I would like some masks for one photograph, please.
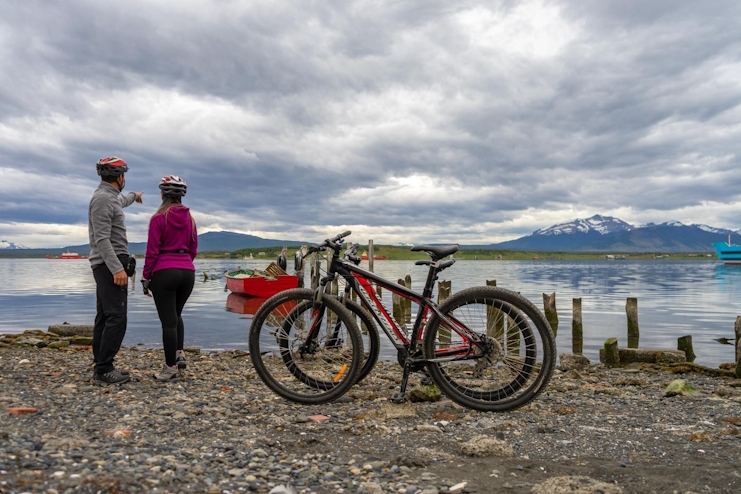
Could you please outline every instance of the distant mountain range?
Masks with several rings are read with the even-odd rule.
[[[12,242],[8,242],[7,240],[0,240],[0,249],[16,250],[25,249],[29,249],[29,248],[21,244],[17,244]]]
[[[210,232],[198,235],[199,245],[199,252],[215,251],[220,252],[231,252],[239,249],[284,246],[295,246],[309,243],[292,240],[266,239],[251,235],[222,231],[220,232]],[[33,249],[4,241],[0,246],[0,257],[23,257],[53,255],[57,256],[66,251],[75,252],[82,255],[87,255],[90,250],[89,244],[75,245],[57,248]],[[146,253],[146,242],[130,242],[129,247],[129,253],[138,255]],[[5,243],[10,247],[2,247]]]
[[[617,218],[606,216],[597,215],[584,219],[577,219],[536,231],[519,239],[483,246],[487,248],[520,251],[563,252],[713,252],[712,243],[726,241],[729,235],[740,235],[741,231],[735,231],[698,224],[688,225],[675,221],[658,224],[651,223],[640,226],[633,226]]]
[[[557,252],[613,252],[617,253],[640,252],[713,252],[712,243],[726,241],[729,235],[741,235],[741,230],[735,231],[698,224],[688,225],[675,221],[658,224],[651,223],[635,227],[615,217],[595,215],[585,219],[578,219],[544,228],[515,240],[485,245],[466,245],[461,248],[481,248],[520,251]],[[251,235],[222,231],[199,234],[199,252],[231,252],[239,249],[284,246],[294,246],[312,243],[292,240],[266,239]],[[65,251],[87,254],[90,250],[88,244],[63,247],[54,249],[30,249],[22,245],[2,240],[0,244],[0,257],[25,257],[45,255],[58,255]],[[145,254],[146,242],[129,243],[131,254]]]

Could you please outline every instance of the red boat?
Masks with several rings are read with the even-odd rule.
[[[68,251],[58,256],[53,256],[47,255],[46,257],[49,259],[86,259],[89,257],[87,256],[81,256],[77,253],[73,253]]]
[[[262,305],[267,299],[263,297],[251,297],[240,294],[230,293],[227,298],[226,303],[226,310],[230,312],[252,316],[257,312]],[[283,304],[272,313],[273,317],[280,314],[286,315],[297,305],[296,301],[292,300]]]
[[[282,291],[298,287],[298,276],[287,275],[282,275],[275,277],[260,274],[256,271],[244,270],[240,270],[230,272],[226,274],[226,284],[228,289],[233,293],[247,295],[253,297],[261,297],[266,298]]]
[[[234,293],[230,293],[227,297],[226,306],[227,311],[237,313],[239,314],[254,315],[260,307],[268,298],[262,297],[251,297],[246,295]]]
[[[374,255],[373,258],[375,260],[386,260],[387,258],[387,256],[382,256]],[[368,254],[364,252],[361,255],[361,259],[364,260],[368,260]]]

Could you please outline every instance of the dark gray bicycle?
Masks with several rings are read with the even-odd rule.
[[[271,390],[287,399],[301,403],[320,403],[336,399],[372,370],[378,356],[379,340],[377,325],[381,328],[396,349],[403,373],[400,391],[390,399],[394,402],[406,402],[408,378],[411,372],[425,370],[433,382],[449,397],[463,406],[483,411],[505,411],[524,406],[542,392],[551,377],[555,364],[556,349],[554,336],[545,317],[533,304],[516,292],[489,286],[470,288],[457,293],[438,306],[431,298],[437,275],[454,264],[455,260],[444,258],[458,251],[458,245],[415,246],[410,250],[427,252],[431,260],[416,261],[418,265],[428,265],[429,269],[424,291],[420,294],[359,267],[359,261],[352,251],[341,257],[342,239],[350,235],[347,231],[311,248],[309,254],[327,249],[331,257],[327,273],[316,289],[292,289],[277,294],[266,301],[253,318],[249,339],[251,360],[259,376]],[[411,330],[399,324],[379,300],[374,284],[415,303],[419,307]],[[327,294],[327,285],[338,276],[346,281],[348,289],[358,295],[359,304]]]

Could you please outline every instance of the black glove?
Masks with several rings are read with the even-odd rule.
[[[143,287],[143,291],[144,295],[149,295],[149,290],[150,280],[148,279],[141,279],[141,282]]]

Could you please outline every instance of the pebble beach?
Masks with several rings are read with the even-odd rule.
[[[130,372],[133,380],[122,385],[100,385],[93,382],[92,353],[84,341],[50,348],[19,344],[19,335],[0,336],[0,493],[229,493],[250,492],[438,494],[452,492],[475,493],[640,493],[741,492],[741,381],[729,374],[708,374],[688,368],[640,364],[615,369],[593,364],[578,370],[557,369],[546,391],[527,406],[506,413],[483,413],[463,408],[443,396],[397,405],[388,400],[400,386],[401,370],[397,363],[379,363],[370,376],[334,403],[308,406],[291,403],[271,393],[256,376],[246,351],[203,352],[188,348],[188,366],[177,383],[158,383],[151,377],[163,360],[161,349],[122,347],[115,365]],[[419,377],[412,377],[412,388],[419,384]]]

